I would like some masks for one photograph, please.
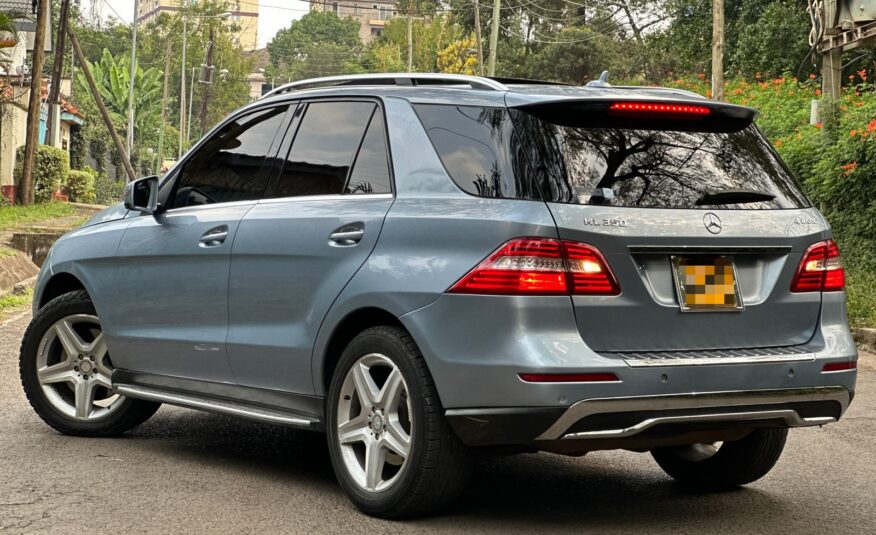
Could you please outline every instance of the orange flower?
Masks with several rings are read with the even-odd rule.
[[[783,145],[783,140],[779,139],[775,141],[774,146],[777,148],[781,148]]]
[[[857,130],[853,129],[849,132],[850,137],[855,137],[857,134]]]
[[[862,69],[861,71],[858,71],[858,74],[864,82],[865,81],[867,80],[867,73],[866,69]]]
[[[821,129],[823,126],[824,125],[820,122],[819,122],[814,125],[817,128]]]
[[[712,98],[712,94],[711,90],[706,90],[706,95],[704,95],[708,98]]]
[[[867,132],[872,132],[876,131],[876,119],[873,119],[867,126],[866,128]]]
[[[854,75],[850,75],[848,76],[849,80],[854,80]]]
[[[821,89],[816,89],[815,92],[816,95],[821,95],[822,92]]]
[[[704,73],[699,73],[698,76],[700,80],[705,80],[706,76],[706,74]]]
[[[809,75],[809,79],[812,80],[814,80],[816,77],[817,76],[813,73]]]
[[[841,168],[844,172],[844,176],[848,176],[852,173],[854,172],[858,165],[856,161],[853,161],[849,163],[841,166]]]

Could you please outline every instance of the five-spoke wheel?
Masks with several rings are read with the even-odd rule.
[[[338,405],[337,423],[338,437],[345,465],[356,483],[368,491],[380,491],[392,485],[404,469],[411,447],[411,408],[407,386],[399,368],[387,356],[377,353],[370,353],[357,360],[347,373],[341,391],[341,399]]]
[[[111,383],[112,370],[100,324],[96,316],[87,314],[74,314],[58,320],[42,336],[36,358],[37,376],[43,392],[54,408],[65,415],[81,420],[104,417],[118,406],[124,398],[113,394]]]
[[[128,398],[114,394],[112,388],[113,367],[107,347],[106,339],[93,304],[85,291],[74,291],[53,299],[36,313],[25,334],[20,352],[20,374],[27,398],[40,417],[55,429],[68,434],[88,436],[105,436],[119,434],[140,424],[153,414],[161,404]]]

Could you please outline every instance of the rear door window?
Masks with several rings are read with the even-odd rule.
[[[373,102],[332,102],[310,102],[304,111],[293,142],[281,171],[272,189],[265,197],[285,197],[341,194],[345,188],[354,160],[376,107]]]
[[[382,112],[378,107],[373,113],[367,130],[356,157],[354,165],[344,190],[344,194],[382,194],[391,193],[391,179],[384,121]]]
[[[645,129],[576,127],[556,125],[523,111],[511,110],[512,114],[547,199],[556,202],[582,204],[609,204],[614,206],[652,208],[763,209],[791,209],[811,206],[790,172],[753,124],[735,132],[706,132]]]
[[[540,195],[507,109],[494,107],[431,105],[416,105],[415,109],[432,143],[449,175],[458,187],[470,194],[483,197],[540,200]]]

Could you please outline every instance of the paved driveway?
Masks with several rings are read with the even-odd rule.
[[[710,495],[684,493],[663,474],[648,455],[625,452],[599,452],[577,459],[546,454],[514,456],[482,463],[458,506],[444,516],[405,522],[386,522],[362,516],[348,503],[335,483],[322,436],[164,406],[149,422],[125,437],[116,439],[80,439],[61,436],[43,424],[30,409],[19,386],[17,363],[19,339],[30,317],[20,314],[0,326],[0,533],[366,533],[370,534],[410,532],[557,533],[876,533],[876,357],[869,356],[859,378],[857,398],[842,423],[821,429],[811,428],[792,432],[784,455],[770,476],[742,490]]]

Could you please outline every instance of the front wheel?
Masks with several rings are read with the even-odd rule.
[[[706,489],[727,489],[751,483],[765,476],[774,466],[782,453],[788,433],[788,429],[756,429],[741,439],[717,444],[696,444],[680,447],[659,448],[651,451],[652,455],[661,468],[669,475],[684,485]]]
[[[447,423],[433,382],[422,355],[407,332],[397,327],[375,327],[362,332],[345,349],[334,373],[329,393],[327,412],[329,448],[335,473],[339,482],[355,505],[367,514],[387,518],[407,517],[433,512],[451,503],[463,489],[470,473],[471,460],[467,448],[461,443]]]
[[[103,332],[94,307],[87,293],[83,291],[75,291],[61,296],[51,301],[36,314],[25,333],[20,351],[20,377],[27,399],[40,417],[53,428],[65,434],[84,436],[110,436],[122,433],[146,421],[161,404],[127,398],[113,393],[111,380],[113,369]]]

